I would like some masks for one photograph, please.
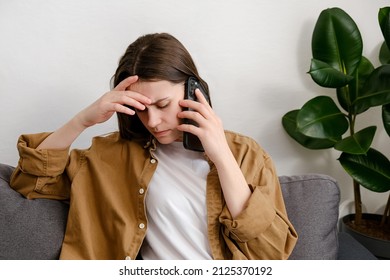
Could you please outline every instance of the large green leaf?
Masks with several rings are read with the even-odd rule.
[[[316,59],[312,59],[309,73],[315,82],[323,87],[332,88],[337,88],[342,87],[348,84],[353,78],[353,76],[347,75],[340,71],[335,69],[325,62]]]
[[[323,62],[329,65],[333,68],[347,75],[352,76],[358,66],[362,56],[363,44],[360,32],[356,24],[350,16],[341,9],[336,7],[324,10],[320,14],[315,26],[312,37],[312,52],[313,58]]]
[[[390,64],[390,51],[386,43],[387,42],[383,42],[380,49],[379,56],[379,60],[382,65],[386,64]]]
[[[305,147],[309,149],[325,149],[333,147],[336,141],[327,139],[319,139],[306,136],[297,130],[296,119],[299,110],[294,110],[285,114],[282,119],[282,124],[285,130],[289,135],[291,137],[300,144]]]
[[[374,70],[368,78],[362,90],[359,94],[355,101],[352,105],[355,107],[354,111],[358,114],[363,112],[369,108],[377,106],[384,105],[390,103],[390,65],[382,65]]]
[[[345,152],[351,154],[366,154],[370,147],[376,131],[376,126],[370,126],[360,131],[355,133],[355,134],[344,139],[335,144],[334,148],[340,151]]]
[[[342,153],[339,159],[340,163],[348,174],[361,185],[366,188],[372,191],[377,192],[385,192],[390,190],[390,161],[382,154],[378,151],[371,148],[367,153],[367,155],[354,155],[346,153]]]
[[[297,129],[303,134],[310,137],[325,139],[334,139],[332,140],[340,139],[343,134],[347,131],[349,124],[344,114],[339,109],[333,100],[333,99],[327,96],[318,96],[306,102],[297,114]]]
[[[349,112],[353,113],[353,107],[350,105],[355,101],[363,87],[366,81],[370,75],[375,69],[372,63],[366,57],[362,56],[362,58],[360,62],[357,70],[355,73],[354,79],[346,87],[337,88],[337,96],[339,103],[343,109]]]
[[[381,30],[388,48],[390,48],[390,7],[382,7],[384,8],[380,8],[378,14],[378,19]]]
[[[390,137],[390,104],[389,104],[387,105],[382,106],[382,117],[383,123],[385,130]]]

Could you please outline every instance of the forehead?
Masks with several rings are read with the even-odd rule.
[[[163,98],[172,97],[179,95],[184,95],[184,83],[178,83],[180,84],[173,83],[169,81],[162,80],[160,81],[138,81],[130,86],[130,90],[135,91],[142,94],[149,98],[153,101]]]

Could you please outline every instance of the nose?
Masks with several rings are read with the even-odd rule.
[[[161,116],[159,110],[157,110],[154,108],[149,108],[148,111],[148,126],[151,128],[155,129],[161,122]]]

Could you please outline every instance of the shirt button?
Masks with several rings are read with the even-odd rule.
[[[153,164],[157,163],[156,162],[156,159],[153,158],[149,161]]]
[[[131,260],[131,257],[130,256],[126,256],[125,259],[126,260]]]
[[[139,226],[140,229],[144,229],[145,228],[145,224],[144,223],[140,223]]]
[[[143,192],[145,192],[143,188],[140,188],[139,190],[139,194],[141,194],[141,195],[145,193]]]

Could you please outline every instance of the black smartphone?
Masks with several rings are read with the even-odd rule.
[[[202,93],[205,97],[209,104],[211,104],[210,99],[208,93],[202,86],[198,80],[194,77],[189,77],[185,84],[185,97],[183,98],[187,99],[197,101],[197,99],[195,95],[195,91],[198,87]],[[198,137],[193,134],[184,131],[183,136],[183,144],[185,148],[191,150],[195,151],[204,152],[204,149]],[[191,124],[197,126],[199,125],[195,122],[189,119],[184,119],[185,124]],[[188,108],[183,109],[186,110],[191,110],[193,109]]]

